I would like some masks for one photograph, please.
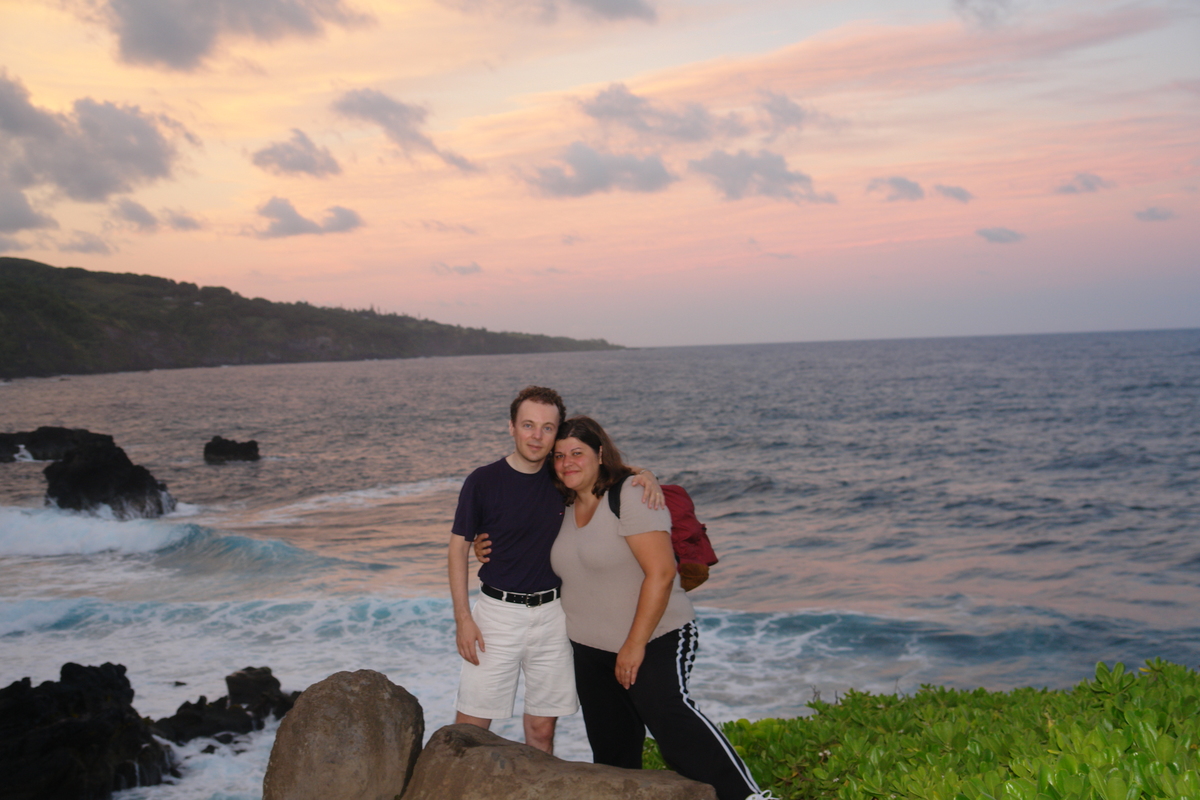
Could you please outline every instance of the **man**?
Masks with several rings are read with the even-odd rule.
[[[561,582],[550,567],[549,553],[559,529],[565,505],[552,480],[552,464],[546,462],[553,449],[558,425],[565,417],[565,406],[557,391],[529,385],[511,403],[509,429],[515,450],[503,459],[476,469],[463,484],[449,542],[448,573],[456,626],[457,649],[464,660],[456,704],[456,720],[488,729],[493,719],[512,716],[519,672],[525,672],[524,734],[526,743],[551,754],[557,718],[574,713],[579,708],[574,685],[573,658],[559,595]],[[468,604],[468,553],[477,535],[486,534],[497,549],[480,569],[481,594],[473,610]],[[637,479],[661,503],[657,482],[649,478]]]

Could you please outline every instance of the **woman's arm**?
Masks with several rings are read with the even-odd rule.
[[[667,607],[676,573],[676,564],[669,534],[665,531],[651,531],[624,537],[644,573],[636,611],[629,633],[617,656],[615,671],[615,678],[627,689],[636,681],[637,673],[644,658],[645,648]]]

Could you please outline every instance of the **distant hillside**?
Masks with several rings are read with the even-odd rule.
[[[408,316],[317,307],[304,303],[276,303],[261,299],[247,299],[223,287],[203,287],[152,276],[89,271],[77,267],[57,268],[31,260],[0,257],[0,378],[7,378],[223,365],[403,358],[429,356],[619,349],[605,341],[498,332],[437,323]]]

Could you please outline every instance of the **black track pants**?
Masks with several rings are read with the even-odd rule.
[[[629,691],[623,688],[614,675],[617,654],[573,642],[576,684],[595,763],[640,769],[645,731],[648,727],[668,765],[682,776],[715,786],[719,800],[742,800],[760,791],[747,768],[718,727],[703,716],[688,694],[687,685],[694,659],[698,634],[694,622],[654,639],[647,645],[645,658]]]

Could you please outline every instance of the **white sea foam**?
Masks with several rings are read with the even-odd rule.
[[[198,505],[177,501],[175,508],[166,518],[170,519],[197,516],[203,514],[206,509]]]
[[[49,627],[60,621],[78,601],[65,599],[60,601],[30,600],[6,601],[0,602],[0,638],[10,637],[15,641],[17,636],[22,636],[28,632]]]
[[[277,525],[296,524],[308,515],[316,513],[326,514],[343,510],[347,511],[382,505],[401,500],[439,492],[459,490],[463,482],[463,478],[442,478],[310,497],[297,502],[247,515],[242,524],[257,525]]]
[[[221,744],[207,738],[196,739],[183,745],[170,744],[178,761],[181,778],[170,783],[149,787],[142,787],[114,793],[114,800],[213,800],[259,800],[266,767],[279,723],[270,719],[263,730],[237,736],[228,744]],[[203,752],[211,747],[212,752]]]
[[[0,507],[0,555],[47,556],[74,554],[94,554],[109,551],[132,553],[154,552],[177,542],[188,534],[177,526],[160,520],[140,520],[118,521],[109,516],[93,516],[54,509],[27,509],[12,507]]]
[[[333,599],[195,603],[139,602],[115,603],[91,599],[0,602],[0,635],[23,646],[11,650],[1,665],[0,682],[30,675],[39,680],[55,678],[62,662],[97,663],[112,661],[125,664],[137,693],[138,712],[155,717],[169,715],[183,701],[203,694],[211,698],[224,694],[222,678],[247,665],[270,665],[287,690],[300,689],[339,670],[377,669],[417,695],[435,727],[452,717],[452,700],[461,663],[453,644],[454,625],[448,600],[364,597],[342,602]],[[849,659],[807,633],[767,639],[772,617],[706,609],[702,614],[701,648],[694,678],[694,695],[714,720],[801,713],[811,686],[830,692],[847,688],[848,671],[833,675],[835,662],[845,665]],[[867,678],[879,664],[862,663],[852,673]],[[518,719],[512,735],[520,738]]]

